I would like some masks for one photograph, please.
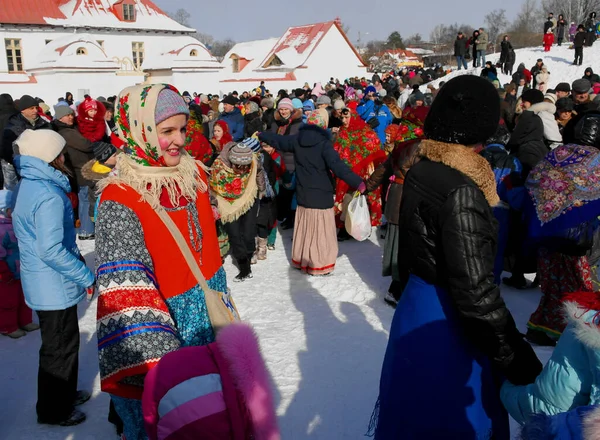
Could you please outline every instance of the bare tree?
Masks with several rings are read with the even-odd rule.
[[[213,36],[208,34],[197,32],[193,34],[192,35],[192,36],[206,46],[206,47],[210,49],[213,45],[215,40]]]
[[[489,40],[494,46],[494,51],[495,51],[498,38],[501,32],[502,32],[507,28],[508,22],[506,16],[506,12],[503,8],[489,12],[485,17],[485,21],[487,29]]]
[[[422,41],[422,37],[419,32],[406,38],[404,42],[406,46],[417,45],[421,44],[423,40]]]
[[[540,14],[538,7],[537,0],[524,0],[521,10],[512,24],[510,30],[513,34],[514,32],[523,33],[536,33],[541,32],[542,26],[542,22],[545,17]]]
[[[190,13],[185,9],[181,8],[176,11],[167,13],[168,16],[177,22],[184,26],[189,27],[189,20],[191,17]]]
[[[445,37],[446,37],[448,32],[447,27],[445,24],[437,24],[433,29],[430,34],[430,41],[435,44],[440,44],[444,43]]]
[[[600,0],[542,0],[540,7],[540,14],[544,19],[549,12],[553,12],[556,18],[559,14],[563,14],[565,20],[574,22],[577,24],[583,23],[591,12],[600,12]]]
[[[216,57],[220,62],[223,58],[235,44],[235,41],[230,38],[226,38],[228,39],[214,41],[212,46],[211,51],[214,57]]]

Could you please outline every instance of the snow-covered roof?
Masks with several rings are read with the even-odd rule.
[[[152,52],[148,51],[142,67],[143,70],[156,70],[173,69],[178,70],[182,69],[186,70],[193,69],[221,69],[223,68],[216,58],[214,58],[205,46],[201,42],[190,36],[184,35],[179,36],[174,36],[166,39],[162,47],[156,48],[152,48]]]
[[[27,72],[42,69],[70,68],[81,69],[112,69],[117,70],[119,67],[117,63],[108,57],[102,48],[97,42],[95,38],[88,34],[75,34],[64,37],[55,39],[43,47],[41,51],[36,56],[26,58],[24,67]]]
[[[243,61],[242,65],[238,74],[242,74],[246,75],[260,68],[266,53],[268,53],[279,40],[279,38],[272,38],[268,39],[252,41],[248,42],[238,43],[224,56],[222,65],[228,73],[233,73],[231,67],[231,60],[232,56],[236,56]]]
[[[194,32],[194,29],[183,26],[169,17],[157,6],[150,0],[2,0],[2,7],[0,7],[0,23],[13,24],[26,24],[49,25],[79,28],[83,27],[100,28],[154,30],[183,32]],[[135,6],[135,21],[127,21],[123,18],[122,9],[124,4]]]
[[[426,49],[418,48],[407,48],[406,50],[411,52],[416,55],[431,55],[435,53],[434,51]]]

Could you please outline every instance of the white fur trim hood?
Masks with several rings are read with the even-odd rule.
[[[583,438],[586,440],[600,440],[600,407],[597,407],[588,414],[583,418]]]
[[[600,312],[593,310],[586,310],[576,303],[573,302],[565,303],[564,310],[568,323],[572,325],[576,338],[586,346],[595,349],[600,349],[600,329],[599,325],[592,322],[594,315],[598,313],[600,317]]]

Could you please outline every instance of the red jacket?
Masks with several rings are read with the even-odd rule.
[[[554,34],[552,33],[545,33],[543,39],[543,45],[546,46],[551,46],[554,42]]]
[[[526,84],[528,84],[530,83],[532,79],[532,75],[530,71],[531,70],[525,69],[523,70],[523,74],[525,78]]]

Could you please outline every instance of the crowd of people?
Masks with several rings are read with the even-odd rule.
[[[495,66],[486,60],[487,34],[481,28],[469,40],[459,33],[455,50],[460,70],[472,43],[474,63],[483,69],[422,90],[429,73],[406,70],[316,84],[271,94],[263,82],[253,90],[223,96],[183,92],[165,84],[132,86],[107,99],[87,97],[76,103],[69,92],[51,108],[40,97],[0,95],[0,149],[3,189],[0,195],[0,332],[14,339],[41,328],[37,413],[39,423],[67,426],[82,423],[87,416],[78,409],[91,395],[77,388],[79,339],[77,303],[98,293],[97,318],[98,357],[102,390],[110,394],[109,419],[124,439],[186,438],[211,431],[212,438],[280,438],[266,370],[252,329],[240,323],[222,262],[229,253],[239,271],[231,280],[251,284],[253,266],[271,258],[279,229],[293,229],[291,266],[311,276],[328,276],[335,270],[339,242],[354,239],[344,227],[350,202],[359,195],[365,196],[371,223],[383,237],[382,275],[392,280],[384,301],[396,308],[382,370],[379,396],[370,428],[376,439],[417,438],[509,438],[508,413],[523,426],[523,438],[532,440],[539,425],[579,426],[598,423],[598,387],[600,219],[600,79],[591,68],[571,83],[554,83],[541,58],[531,70],[520,64],[513,75],[514,52],[507,36],[502,43],[504,73],[512,74],[512,81],[501,86]],[[543,295],[522,336],[501,296],[502,283],[518,289],[540,288]],[[95,240],[95,273],[89,269],[77,247],[77,240]],[[557,346],[549,363],[543,368],[530,344]],[[40,326],[31,321],[34,309]],[[532,284],[524,275],[536,274]]]

